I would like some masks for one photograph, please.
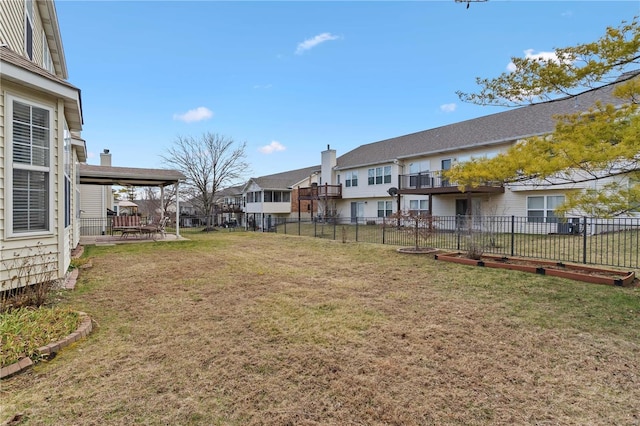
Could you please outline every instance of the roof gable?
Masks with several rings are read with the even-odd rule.
[[[320,165],[313,166],[275,174],[259,177],[249,179],[249,180],[245,186],[245,190],[253,183],[261,189],[264,190],[278,190],[291,189],[292,186],[315,173],[320,173]]]

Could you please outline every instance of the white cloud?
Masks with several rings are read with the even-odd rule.
[[[555,52],[544,52],[534,53],[534,49],[528,49],[524,51],[526,59],[541,59],[545,61],[551,61],[558,62],[558,58]],[[516,69],[516,65],[511,61],[507,66],[507,70],[510,72],[514,72]]]
[[[295,52],[296,54],[300,55],[306,51],[311,49],[322,43],[333,40],[337,40],[341,37],[333,35],[330,33],[322,33],[312,38],[304,40],[303,42],[299,43]]]
[[[440,109],[441,111],[449,113],[449,112],[453,112],[456,110],[457,106],[455,103],[447,103],[449,104],[444,104],[440,106]]]
[[[277,141],[273,141],[269,144],[259,148],[259,151],[264,154],[271,154],[274,152],[282,151],[286,150],[286,147],[279,142]]]
[[[254,85],[253,88],[256,89],[269,89],[273,87],[272,84],[267,84],[265,85]]]
[[[205,107],[200,107],[190,110],[185,113],[181,114],[174,114],[172,119],[176,120],[183,121],[187,123],[195,122],[210,119],[214,114],[212,111]]]

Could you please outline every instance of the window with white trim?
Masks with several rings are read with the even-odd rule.
[[[414,216],[425,216],[429,213],[428,206],[428,200],[410,200],[410,214]]]
[[[34,13],[34,0],[25,0],[25,32],[24,36],[25,46],[25,52],[27,56],[30,60],[33,60],[33,51]]]
[[[390,183],[391,183],[391,166],[385,166],[383,169],[383,183],[387,184]]]
[[[372,168],[368,169],[368,185],[380,184],[387,183],[391,183],[391,166],[380,167]]]
[[[20,234],[49,231],[51,226],[50,214],[52,210],[50,194],[51,156],[51,144],[52,138],[51,125],[52,109],[25,102],[7,95],[7,115],[9,119],[10,133],[8,164],[9,175],[8,179],[11,186],[9,205],[10,217],[9,231],[13,234]]]
[[[260,191],[256,191],[252,192],[248,192],[247,195],[247,203],[261,203],[262,201],[262,192]]]
[[[44,30],[42,35],[43,57],[43,68],[53,74],[55,73],[53,62],[47,40]]]
[[[555,209],[564,203],[565,199],[564,195],[558,195],[554,196],[531,196],[527,197],[527,218],[528,222],[547,223],[558,223],[558,217],[555,212]]]
[[[392,201],[378,201],[377,212],[377,217],[387,217],[392,215],[393,203]]]
[[[356,171],[347,171],[345,175],[345,187],[357,187],[358,185],[358,172]]]
[[[65,217],[64,226],[66,227],[70,226],[72,214],[71,191],[72,187],[71,182],[71,134],[65,121],[64,128],[64,136],[63,140],[64,148],[63,152],[64,156],[63,160],[64,162],[64,187]]]

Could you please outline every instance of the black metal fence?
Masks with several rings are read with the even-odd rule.
[[[445,250],[461,251],[478,250],[488,254],[546,259],[557,261],[634,268],[640,268],[640,219],[632,218],[603,219],[586,217],[568,219],[504,216],[439,216],[403,219],[385,218],[334,219],[326,221],[300,221],[293,219],[274,218],[270,231],[280,233],[336,240],[377,243],[404,246],[430,247]]]
[[[339,218],[322,221],[289,219],[270,217],[261,221],[247,220],[245,224],[232,221],[218,225],[232,228],[274,232],[287,234],[353,242],[364,242],[404,246],[430,247],[443,250],[460,251],[479,250],[488,254],[546,259],[557,261],[640,269],[640,218],[599,219],[586,217],[566,219],[506,216],[439,216],[412,218]],[[111,235],[111,218],[81,218],[81,236]],[[207,221],[198,221],[197,226]]]

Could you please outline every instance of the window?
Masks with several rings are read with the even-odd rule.
[[[565,201],[565,197],[561,195],[559,196],[533,196],[527,197],[527,214],[528,222],[551,223],[558,223],[558,218],[555,213],[555,209]]]
[[[257,191],[253,192],[248,192],[247,195],[247,203],[252,203],[256,202],[257,203],[261,202],[261,193],[260,191]]]
[[[368,169],[368,185],[380,184],[387,183],[391,183],[391,166],[386,166],[384,167],[380,167],[372,168]]]
[[[64,124],[64,137],[63,141],[64,147],[64,178],[65,200],[64,198],[65,206],[65,219],[64,226],[67,227],[71,225],[71,207],[72,209],[71,197],[71,136],[66,123]]]
[[[10,125],[11,131],[9,179],[11,187],[10,210],[12,214],[11,219],[10,232],[17,234],[35,232],[50,231],[51,200],[49,194],[50,184],[51,138],[50,121],[53,114],[52,110],[23,102],[7,96],[8,112],[7,116],[11,118]]]
[[[52,59],[45,32],[43,31],[42,39],[43,51],[43,68],[50,72],[50,73],[54,74],[55,72]]]
[[[393,204],[392,201],[378,201],[378,212],[377,216],[380,217],[387,217],[392,215],[392,208]]]
[[[353,186],[354,187],[358,186],[358,175],[357,171],[353,171],[349,172],[346,172],[345,177],[345,187],[349,187]]]
[[[290,202],[290,192],[286,191],[265,191],[264,194],[264,202]]]
[[[26,0],[25,3],[25,52],[27,56],[30,60],[33,60],[33,31],[34,13],[34,9],[33,0]]]
[[[428,200],[410,200],[410,214],[416,216],[425,216],[429,213],[428,206]]]

